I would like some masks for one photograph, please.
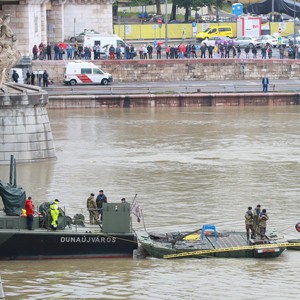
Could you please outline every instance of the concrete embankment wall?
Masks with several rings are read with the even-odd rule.
[[[244,79],[257,80],[260,85],[263,74],[267,74],[271,82],[274,79],[279,79],[300,78],[300,61],[296,60],[261,60],[213,59],[163,60],[149,60],[93,61],[104,70],[112,74],[115,82],[162,82],[175,81],[186,82],[193,81],[218,80],[231,81]],[[243,93],[211,94],[198,93],[198,94],[172,94],[163,95],[159,94],[131,95],[92,95],[50,96],[48,108],[80,108],[115,107],[175,107],[233,105],[299,105],[299,94],[295,93]],[[49,73],[51,79],[57,84],[62,83],[65,67],[67,61],[33,61],[33,70],[42,70],[46,69]]]
[[[260,81],[263,75],[267,74],[270,80],[275,79],[279,79],[300,78],[300,60],[283,60],[277,59],[271,60],[251,59],[247,60],[233,59],[196,59],[168,60],[164,59],[158,60],[143,60],[135,59],[133,60],[109,60],[93,61],[96,65],[100,66],[103,70],[112,74],[114,82],[138,82],[147,81],[152,82],[185,81],[226,80],[239,80],[243,79],[256,80]],[[49,78],[56,84],[62,84],[66,63],[69,61],[33,61],[33,71],[43,70],[47,70],[49,74]]]
[[[299,105],[300,97],[300,93],[229,93],[225,94],[221,93],[217,94],[202,94],[185,94],[163,95],[156,94],[136,95],[128,95],[124,96],[114,95],[93,95],[51,96],[49,100],[48,108],[56,109],[79,108],[111,108],[115,107],[119,108],[132,107],[190,107],[213,106],[248,106],[279,105]]]

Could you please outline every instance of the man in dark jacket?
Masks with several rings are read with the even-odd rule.
[[[31,85],[35,85],[35,75],[32,71],[31,76]]]
[[[54,60],[58,60],[59,56],[59,48],[57,44],[55,44],[54,49]]]
[[[49,42],[46,48],[47,58],[48,60],[52,60],[52,55],[51,51],[52,51],[50,43]]]
[[[262,80],[263,88],[263,92],[268,92],[268,87],[269,81],[268,77],[264,76]]]
[[[107,198],[103,192],[103,190],[100,190],[98,195],[96,199],[96,203],[100,217],[101,222],[102,221],[102,217],[103,213],[102,214],[103,203],[107,203]]]
[[[17,72],[15,71],[17,70],[13,70],[12,78],[14,82],[18,83],[19,76]]]
[[[206,44],[204,43],[202,43],[200,49],[201,54],[201,58],[206,58],[206,54],[205,56],[206,50]]]
[[[161,59],[161,45],[157,45],[156,47],[157,55],[157,59]]]
[[[30,84],[30,81],[31,75],[29,71],[30,70],[27,70],[26,75],[26,84]]]
[[[115,58],[115,49],[113,45],[111,45],[109,49],[110,60],[114,60]]]
[[[46,70],[44,70],[43,77],[43,87],[48,87],[48,78],[49,76]]]
[[[152,59],[153,48],[150,43],[147,47],[148,55],[149,59]]]

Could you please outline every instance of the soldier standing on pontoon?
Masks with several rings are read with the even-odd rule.
[[[249,240],[250,232],[251,229],[251,239],[255,238],[255,232],[253,226],[253,214],[252,207],[248,207],[248,209],[245,214],[245,224],[246,228],[247,240]]]
[[[259,233],[260,232],[259,229],[259,222],[258,218],[261,212],[261,206],[259,203],[254,210],[253,215],[253,226],[255,233]]]
[[[89,212],[89,220],[91,225],[98,224],[98,212],[95,200],[94,195],[95,194],[91,193],[89,198],[87,200],[87,208]]]

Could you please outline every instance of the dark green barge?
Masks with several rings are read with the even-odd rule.
[[[181,258],[185,257],[194,258],[217,257],[222,258],[274,258],[280,256],[286,248],[278,243],[286,242],[282,238],[276,235],[275,233],[269,234],[265,240],[255,239],[247,240],[245,232],[217,232],[215,236],[213,233],[203,235],[201,239],[201,229],[190,234],[187,232],[165,233],[161,234],[142,232],[137,232],[139,242],[148,255],[157,258]]]

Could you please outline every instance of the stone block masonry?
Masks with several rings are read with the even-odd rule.
[[[200,94],[179,94],[169,95],[159,94],[151,95],[153,94],[127,95],[92,95],[52,96],[49,100],[48,108],[55,109],[82,108],[104,109],[113,108],[161,107],[191,107],[214,106],[262,106],[299,105],[300,95],[299,93],[234,93]]]
[[[288,79],[300,78],[300,61],[296,60],[281,60],[277,59],[271,60],[263,60],[259,59],[255,60],[225,59],[196,59],[168,60],[164,59],[158,60],[143,60],[136,59],[132,60],[94,60],[93,62],[107,72],[112,74],[114,82],[145,82],[192,81],[219,80],[239,80],[243,79],[254,80],[260,80],[265,73],[271,79]],[[49,74],[49,78],[51,78],[55,84],[62,84],[67,61],[33,61],[33,71],[43,70],[47,70]]]
[[[10,84],[9,89],[9,93],[0,94],[0,164],[9,164],[10,159],[10,155],[14,155],[18,162],[25,162],[46,159],[52,159],[56,157],[54,148],[53,139],[46,106],[48,102],[48,97],[47,93],[39,89],[33,90],[24,90],[20,92],[23,88],[16,85]]]

